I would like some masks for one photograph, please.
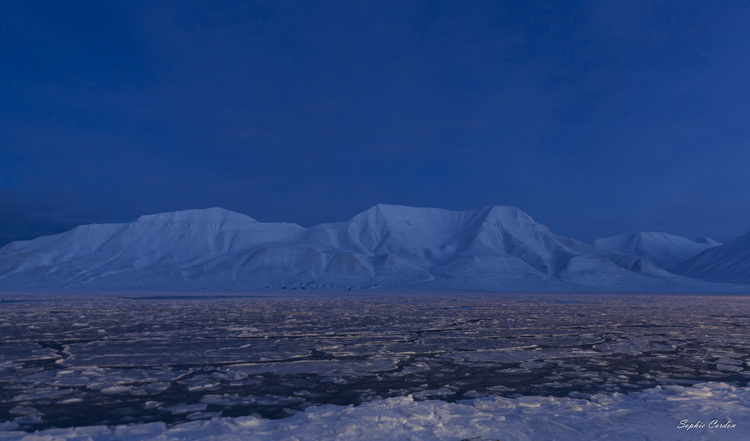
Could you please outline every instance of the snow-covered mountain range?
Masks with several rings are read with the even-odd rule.
[[[191,210],[144,216],[131,223],[85,225],[61,234],[12,243],[0,249],[0,288],[4,290],[186,290],[375,289],[465,289],[511,291],[658,291],[709,290],[708,284],[664,271],[645,258],[599,248],[555,234],[517,208],[494,206],[464,212],[378,204],[346,221],[305,228],[295,224],[259,222],[250,217],[218,208]]]
[[[594,245],[600,248],[627,254],[632,254],[645,257],[663,269],[670,270],[685,260],[698,254],[706,249],[722,245],[720,242],[707,238],[695,240],[667,233],[657,232],[639,232],[635,233],[627,233],[594,240]]]
[[[673,269],[675,273],[715,282],[750,283],[750,232],[721,246],[708,249],[697,255],[683,262]]]

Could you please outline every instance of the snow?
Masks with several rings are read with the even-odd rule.
[[[250,416],[232,418],[220,417],[171,425],[156,423],[52,429],[29,434],[14,430],[12,422],[0,426],[0,440],[42,441],[139,440],[179,441],[183,440],[326,441],[361,439],[395,441],[436,440],[520,440],[531,441],[596,439],[619,440],[653,440],[657,441],[747,439],[750,435],[750,390],[722,383],[704,383],[692,387],[665,386],[627,394],[596,394],[589,398],[520,396],[516,398],[486,397],[452,403],[438,400],[419,401],[409,396],[370,401],[356,407],[331,405],[315,406],[288,418],[273,420]],[[205,405],[171,407],[171,411],[178,413],[200,411]],[[201,412],[194,412],[194,419],[201,419]]]
[[[665,272],[642,258],[605,250],[555,234],[515,207],[485,207],[467,212],[379,204],[349,220],[306,228],[295,224],[259,222],[250,217],[218,208],[191,210],[144,216],[131,223],[81,226],[62,234],[9,244],[0,250],[0,289],[22,291],[61,290],[76,291],[139,290],[195,291],[311,289],[326,290],[371,289],[473,289],[499,291],[696,291],[731,290],[735,287],[717,287]]]
[[[608,439],[613,440],[750,439],[750,356],[748,296],[453,293],[414,293],[332,294],[318,295],[218,296],[22,296],[0,299],[0,440],[348,440],[537,440]],[[733,420],[734,428],[708,427],[715,418],[718,424]]]
[[[664,400],[678,401],[677,396],[693,396],[706,382],[730,384],[737,394],[743,393],[750,377],[749,315],[737,313],[748,309],[750,298],[742,296],[531,294],[344,293],[324,295],[208,298],[70,296],[34,301],[33,295],[1,303],[0,325],[0,416],[16,432],[91,426],[162,422],[162,430],[200,419],[208,431],[219,418],[231,427],[234,417],[253,416],[280,437],[286,423],[266,422],[265,417],[293,423],[295,414],[319,411],[322,405],[359,405],[385,413],[394,405],[408,412],[430,409],[420,402],[428,398],[444,401],[430,404],[449,414],[469,409],[454,406],[456,401],[473,407],[475,400],[510,400],[519,409],[535,403],[558,403],[537,416],[542,422],[569,406],[585,409],[592,396],[618,397],[674,386],[694,385]],[[330,407],[342,418],[362,417],[355,408]],[[725,396],[739,413],[746,406]],[[653,411],[674,409],[661,400]],[[726,413],[741,422],[737,413]]]
[[[672,234],[660,232],[640,232],[636,233],[628,233],[599,239],[594,241],[594,245],[600,248],[626,254],[632,254],[645,257],[663,269],[670,270],[685,260],[698,254],[707,249],[722,245],[721,243],[709,238],[702,238],[698,240],[693,240]]]
[[[716,282],[750,283],[750,232],[721,246],[709,249],[685,261],[672,270],[680,274]]]

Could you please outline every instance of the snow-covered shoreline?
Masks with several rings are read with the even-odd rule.
[[[215,418],[172,425],[157,423],[53,429],[32,433],[17,431],[12,422],[0,425],[0,440],[47,441],[151,440],[168,441],[195,440],[232,441],[236,440],[283,441],[386,440],[390,441],[445,440],[457,441],[462,440],[561,440],[599,439],[616,440],[705,440],[748,439],[750,435],[750,389],[716,382],[685,386],[661,386],[628,394],[596,394],[590,398],[521,396],[516,398],[488,397],[451,403],[438,400],[418,401],[409,396],[370,401],[355,407],[330,405],[314,406],[288,418],[272,420],[251,416],[232,418]]]
[[[602,439],[617,440],[750,439],[746,425],[750,420],[749,298],[737,296],[552,295],[374,296],[332,296],[220,298],[86,298],[51,301],[11,301],[2,305],[0,322],[0,440],[260,440],[543,440]]]

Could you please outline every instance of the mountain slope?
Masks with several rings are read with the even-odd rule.
[[[0,250],[0,275],[6,279],[17,279],[21,284],[62,287],[84,285],[96,281],[107,280],[124,284],[130,287],[141,287],[155,279],[188,279],[193,274],[203,272],[207,266],[231,266],[231,261],[238,252],[248,252],[265,245],[282,241],[304,230],[299,225],[260,223],[248,216],[218,208],[203,210],[192,210],[144,216],[129,224],[97,224],[81,226],[64,233],[10,244]]]
[[[292,288],[356,289],[361,288],[400,289],[473,289],[515,291],[593,291],[679,290],[696,282],[665,272],[644,258],[605,250],[555,234],[515,207],[488,207],[467,211],[378,205],[346,221],[303,228],[294,224],[258,222],[248,216],[217,208],[144,216],[132,223],[82,226],[61,234],[10,244],[0,250],[0,285],[3,289],[132,290],[154,289],[171,290],[279,289]]]
[[[640,232],[636,233],[627,233],[595,240],[594,245],[600,248],[626,254],[632,254],[645,257],[663,269],[670,270],[683,261],[698,254],[706,249],[721,245],[721,243],[711,239],[702,239],[697,241],[671,234],[658,232]]]
[[[750,232],[721,246],[709,249],[683,262],[674,268],[673,272],[691,277],[717,282],[742,283],[750,283]]]

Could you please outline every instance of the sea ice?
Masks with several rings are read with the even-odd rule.
[[[359,439],[391,441],[453,441],[464,440],[569,441],[585,439],[664,441],[748,439],[750,432],[750,390],[721,383],[706,383],[692,387],[672,386],[658,387],[629,394],[595,394],[590,399],[522,396],[517,398],[489,397],[451,403],[438,400],[416,401],[410,396],[371,401],[356,407],[328,405],[312,407],[289,418],[272,420],[250,416],[234,418],[212,417],[208,420],[169,425],[157,423],[58,429],[50,429],[32,434],[17,431],[13,425],[0,425],[0,440],[117,441],[185,441],[200,440],[223,441],[331,441]],[[211,417],[206,413],[197,412],[189,414],[187,419],[201,419]],[[182,406],[173,408],[177,412],[190,412],[200,406]]]
[[[366,439],[471,439],[544,438],[539,423],[547,424],[547,435],[563,439],[567,432],[586,439],[583,415],[595,422],[591,433],[617,437],[629,433],[635,438],[659,434],[669,438],[681,412],[688,420],[731,417],[738,423],[725,439],[744,434],[747,408],[750,317],[743,313],[750,305],[747,297],[595,295],[380,294],[363,296],[309,296],[179,299],[153,298],[72,298],[2,304],[0,316],[4,324],[0,339],[0,425],[13,440],[37,432],[62,439],[186,439],[215,436],[258,439],[346,439],[346,434]],[[606,429],[619,415],[647,418],[641,433],[622,426]],[[689,430],[697,440],[723,432]],[[648,414],[636,409],[637,397],[651,403]],[[306,423],[319,432],[306,433],[302,428]],[[649,429],[662,423],[668,427],[661,432]],[[563,423],[555,414],[573,418]]]

